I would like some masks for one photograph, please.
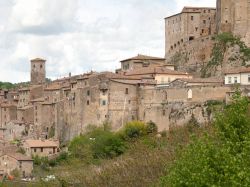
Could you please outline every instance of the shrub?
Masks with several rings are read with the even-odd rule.
[[[91,140],[87,137],[83,135],[82,135],[75,138],[70,142],[69,149],[70,155],[75,158],[82,159],[93,159],[91,158],[92,152],[91,154],[90,148]]]
[[[160,133],[162,137],[166,137],[167,135],[167,131],[165,130],[161,132]]]
[[[18,169],[15,169],[11,171],[10,174],[16,178],[19,178],[20,176],[20,171],[19,173]]]
[[[238,91],[233,97],[233,103],[229,106],[226,107],[223,113],[217,116],[214,124],[216,133],[199,139],[195,138],[185,151],[182,151],[180,157],[176,162],[173,167],[169,169],[169,175],[162,178],[162,185],[165,186],[250,186],[250,158],[249,160],[250,151],[249,147],[250,143],[250,119],[247,113],[248,107],[248,102],[247,98],[241,97]]]
[[[153,122],[151,121],[146,124],[146,128],[147,134],[157,133],[158,132],[158,128],[156,124]]]
[[[123,132],[123,136],[126,138],[127,138],[131,139],[140,137],[146,135],[147,133],[146,125],[142,122],[138,121],[132,121],[134,122],[130,122],[126,124]]]
[[[93,152],[93,157],[96,158],[112,158],[121,155],[125,150],[125,145],[121,138],[117,135],[116,135],[111,132],[104,131],[98,136],[96,136],[91,148]]]
[[[91,132],[90,130],[87,134],[74,138],[70,144],[69,149],[71,156],[75,158],[83,159],[88,162],[90,162],[95,161],[92,159],[107,158],[112,158],[124,153],[124,152],[126,148],[124,143],[122,139],[116,134],[107,130],[108,129],[98,128],[93,128]]]

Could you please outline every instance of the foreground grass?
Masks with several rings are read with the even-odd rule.
[[[186,147],[191,140],[190,134],[195,134],[198,136],[202,136],[206,132],[212,132],[212,127],[196,128],[185,127],[181,128],[175,129],[167,133],[166,137],[159,138],[155,136],[146,136],[136,140],[127,143],[127,151],[120,156],[112,159],[105,159],[99,160],[90,164],[78,159],[73,159],[63,162],[47,171],[42,171],[36,168],[36,171],[41,177],[50,174],[54,174],[58,180],[51,184],[42,182],[30,184],[24,184],[21,186],[61,186],[92,187],[99,186],[106,187],[141,186],[155,186],[158,182],[160,177],[166,174],[166,168],[170,167],[176,158],[177,153]],[[20,186],[15,184],[13,186]],[[11,184],[6,185],[11,186]]]

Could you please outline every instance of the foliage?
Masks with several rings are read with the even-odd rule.
[[[0,82],[0,89],[11,89],[16,88],[16,85],[9,82]]]
[[[194,116],[194,114],[192,114],[191,118],[187,124],[187,129],[188,127],[189,132],[193,132],[195,128],[201,127],[200,126],[200,125],[197,120]]]
[[[131,121],[133,122],[128,122],[125,126],[123,130],[122,135],[124,139],[131,139],[138,138],[147,134],[147,129],[145,123],[138,121]]]
[[[17,151],[19,153],[23,154],[23,156],[26,152],[24,148],[20,147],[19,147]]]
[[[55,125],[51,126],[50,130],[49,128],[48,138],[53,138],[55,135],[55,126],[53,126]]]
[[[151,121],[147,123],[146,126],[146,130],[147,134],[154,134],[158,132],[158,130],[157,125],[153,122]]]
[[[217,66],[222,66],[222,62],[223,62],[226,51],[231,47],[238,46],[239,48],[240,56],[236,58],[238,58],[242,60],[243,64],[250,60],[250,48],[248,48],[244,42],[238,37],[235,36],[230,33],[221,33],[214,37],[215,43],[212,51],[211,60],[201,69],[202,77],[210,77],[211,75],[209,72],[209,70],[214,69],[216,69]],[[237,59],[234,58],[229,58],[233,61]]]
[[[249,157],[250,151],[250,119],[247,114],[248,110],[248,101],[245,97],[241,97],[238,91],[234,96],[232,105],[226,107],[224,112],[218,115],[214,124],[215,132],[213,135],[208,135],[201,138],[194,138],[193,142],[187,148],[176,162],[171,169],[168,170],[169,174],[162,178],[162,186],[250,186],[250,161]]]
[[[20,173],[18,169],[15,169],[11,171],[10,174],[11,175],[15,177],[15,178],[19,178],[20,177]]]
[[[121,154],[125,151],[125,145],[121,138],[119,136],[112,132],[104,130],[101,128],[96,128],[96,129],[84,135],[74,138],[70,144],[69,149],[70,152],[72,157],[88,160],[90,161],[94,159],[105,158],[112,158],[117,156]]]

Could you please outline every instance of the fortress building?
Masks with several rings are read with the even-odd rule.
[[[45,64],[46,60],[40,58],[36,58],[36,59],[31,60],[31,84],[34,85],[44,84],[45,83],[46,75]]]
[[[219,33],[226,32],[230,32],[237,36],[239,36],[244,40],[249,47],[250,45],[250,1],[246,0],[217,0],[217,11],[216,16],[217,28],[217,32]]]
[[[210,60],[214,42],[212,39],[214,35],[225,32],[230,32],[234,35],[238,36],[250,47],[250,1],[246,0],[217,0],[217,8],[201,7],[184,7],[180,13],[165,18],[165,57],[167,63],[174,64],[179,67],[178,70],[185,71],[192,73],[197,73],[197,76],[200,76],[199,73],[203,65]]]

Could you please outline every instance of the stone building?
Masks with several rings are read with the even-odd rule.
[[[36,58],[36,59],[31,60],[31,84],[34,85],[44,84],[45,83],[46,73],[45,68],[45,64],[46,60],[40,58]]]
[[[5,127],[6,124],[12,120],[16,120],[17,118],[17,109],[16,105],[7,103],[1,103],[0,106],[0,123],[1,127]]]
[[[6,174],[11,175],[11,172],[15,170],[19,171],[21,177],[25,178],[26,177],[30,177],[32,176],[33,166],[33,161],[31,158],[31,157],[26,156],[19,153],[5,153],[0,156],[0,170],[2,170],[3,174]]]
[[[192,75],[189,74],[184,72],[181,72],[169,69],[167,67],[163,66],[159,66],[155,67],[147,67],[139,69],[132,70],[125,73],[124,75],[125,75],[128,77],[132,76],[136,77],[140,79],[151,79],[155,80],[157,84],[162,84],[169,83],[174,80],[178,78],[192,78]]]
[[[250,27],[249,23],[250,19],[250,2],[247,0],[217,0],[217,14],[216,12],[217,21],[216,19],[217,25],[217,32],[219,33],[226,32],[230,32],[234,34],[235,35],[239,36],[245,41],[248,46],[250,46]]]
[[[204,43],[207,42],[205,38],[214,34],[216,30],[215,22],[216,8],[196,7],[184,7],[181,13],[165,18],[165,34],[166,38],[165,43],[165,52],[166,50],[165,58],[168,60],[177,52],[184,50],[188,51],[190,53],[195,46],[196,45],[192,45],[197,39],[201,39],[200,44],[204,39]],[[199,47],[193,50],[195,52]],[[198,54],[201,56],[203,54]]]
[[[36,156],[36,155],[40,157],[51,157],[55,155],[59,152],[59,143],[54,141],[48,140],[25,140],[23,143],[23,148],[25,149],[27,157],[28,156]]]
[[[124,72],[132,70],[140,69],[146,67],[156,66],[167,65],[165,62],[165,58],[155,57],[138,54],[137,56],[126,59],[121,61],[121,69],[118,69],[123,72]],[[174,68],[173,65],[168,65],[170,69],[173,69]]]
[[[224,73],[225,75],[225,84],[228,85],[232,85],[239,84],[245,86],[246,86],[250,85],[250,69],[249,67],[247,68],[243,67],[241,68],[237,68],[229,70],[228,70]]]

